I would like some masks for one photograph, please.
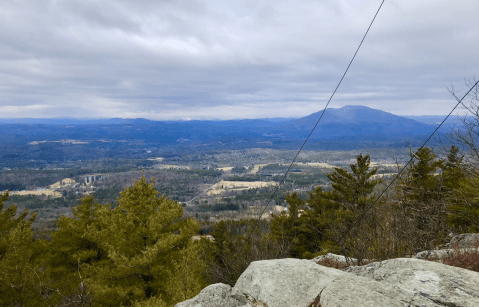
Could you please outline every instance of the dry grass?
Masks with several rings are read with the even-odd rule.
[[[277,183],[272,181],[264,182],[266,181],[256,181],[252,182],[238,181],[220,181],[214,185],[209,189],[207,193],[209,196],[214,195],[218,195],[223,193],[227,190],[232,191],[238,191],[252,189],[257,188],[261,188],[278,185]]]
[[[342,270],[348,267],[347,263],[335,261],[335,260],[329,258],[325,258],[317,262],[317,264],[327,267],[338,269]]]
[[[336,167],[327,163],[313,162],[310,163],[304,163],[307,165],[312,167],[325,168],[332,169]],[[296,165],[300,165],[302,164],[296,163],[294,164]]]
[[[59,181],[51,185],[50,184],[50,188],[58,188],[68,184],[72,184],[76,183],[76,181],[70,178],[66,178]]]
[[[51,190],[32,190],[28,191],[25,191],[13,192],[10,194],[15,195],[19,195],[23,196],[27,195],[42,196],[42,195],[49,196],[56,198],[62,197],[62,195],[60,192]]]
[[[458,267],[474,271],[479,273],[479,241],[476,241],[473,246],[474,247],[468,248],[459,248],[458,244],[453,245],[452,248],[454,250],[453,255],[441,259],[440,262],[447,265]]]

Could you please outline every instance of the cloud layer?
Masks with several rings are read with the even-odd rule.
[[[35,1],[16,0],[0,6],[0,91],[0,117],[109,117],[161,119],[216,119],[306,116],[323,108],[357,47],[381,1],[351,0],[300,1],[280,0],[224,0],[131,1],[123,0],[57,0]],[[463,80],[478,77],[479,57],[479,3],[475,0],[448,1],[444,0],[386,0],[364,44],[330,107],[359,104],[402,115],[447,114],[455,104],[446,87],[453,85],[459,92],[467,90]]]

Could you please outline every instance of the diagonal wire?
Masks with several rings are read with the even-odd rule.
[[[473,90],[473,88],[477,86],[479,82],[479,79],[467,92],[460,100],[456,99],[458,102],[450,112],[444,119],[436,128],[433,132],[423,144],[416,152],[406,164],[394,178],[387,186],[379,195],[372,204],[368,207],[366,209],[360,216],[343,234],[337,242],[325,253],[324,257],[330,253],[332,249],[338,245],[349,233],[354,227],[360,223],[360,222],[371,208],[374,207],[379,200],[384,194],[398,178],[412,161],[419,151],[422,150],[429,141],[439,129],[455,110],[462,102],[465,97]]]
[[[268,207],[279,189],[283,184],[289,172],[296,160],[302,150],[306,144],[321,120],[324,116],[325,112],[347,73],[363,43],[377,16],[385,0],[382,0],[381,4],[375,14],[357,49],[347,67],[339,82],[334,90],[321,114],[315,125],[296,154],[293,160],[289,166],[282,179],[268,201],[258,218],[252,229],[246,239],[242,247],[233,260],[230,264],[231,266],[237,260],[239,255],[243,250],[247,243],[250,239],[252,234],[256,228],[259,222],[261,217],[265,212]]]

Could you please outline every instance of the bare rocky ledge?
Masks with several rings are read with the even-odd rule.
[[[344,271],[321,266],[309,260],[289,259],[268,260],[253,262],[240,277],[234,287],[223,284],[210,285],[194,298],[176,305],[176,307],[247,307],[252,306],[287,307],[329,307],[338,306],[347,307],[370,306],[429,306],[474,307],[479,306],[479,273],[424,260],[409,258],[398,258],[356,267],[350,267]]]
[[[295,259],[281,259],[252,262],[239,278],[234,287],[223,284],[216,284],[208,286],[192,299],[179,303],[174,307],[249,307],[257,306],[280,307],[340,307],[380,306],[427,307],[431,306],[466,307],[479,307],[479,273],[473,271],[415,258],[397,258],[360,266],[355,266],[340,270],[319,265],[315,261]],[[472,244],[463,244],[461,248],[470,248]]]

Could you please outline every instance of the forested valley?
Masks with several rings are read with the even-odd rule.
[[[21,210],[8,199],[15,197],[7,192],[2,194],[0,212],[0,278],[1,306],[172,306],[176,303],[192,297],[208,284],[220,282],[232,284],[252,261],[288,257],[309,259],[325,253],[330,249],[335,253],[362,260],[374,261],[408,256],[422,250],[432,249],[446,242],[451,233],[477,232],[479,227],[478,178],[457,146],[452,146],[442,157],[426,147],[416,152],[411,149],[412,160],[403,174],[385,194],[379,195],[392,179],[379,166],[372,162],[370,155],[358,153],[350,166],[329,168],[324,172],[326,179],[318,176],[319,184],[309,189],[298,189],[283,196],[284,210],[261,215],[260,209],[249,213],[247,208],[234,206],[237,202],[234,197],[226,197],[224,215],[198,216],[216,206],[197,203],[191,198],[188,204],[171,199],[169,190],[159,191],[155,187],[158,183],[148,171],[141,172],[139,179],[129,182],[125,188],[120,188],[123,177],[116,178],[118,194],[115,202],[100,202],[98,190],[78,199],[79,204],[71,207],[71,214],[62,214],[51,228],[31,227],[37,217],[34,208]],[[233,178],[252,176],[246,168],[237,167],[228,170]],[[205,170],[202,174],[210,178],[210,183],[217,181],[222,172]],[[245,197],[252,191],[256,194],[261,188],[234,192],[239,196]],[[269,165],[271,171],[282,170],[281,163]],[[361,224],[353,224],[362,215]],[[174,170],[178,176],[184,171]],[[265,199],[258,208],[267,204]],[[269,187],[264,194],[272,193]]]
[[[479,116],[462,117],[463,128],[452,128],[448,135],[442,134],[428,147],[407,146],[320,151],[307,147],[291,162],[297,151],[278,148],[215,149],[171,154],[127,159],[119,157],[83,160],[65,159],[54,161],[16,160],[0,170],[0,237],[0,306],[170,306],[193,297],[207,285],[221,282],[232,286],[250,263],[259,260],[285,258],[311,259],[327,253],[342,255],[357,265],[399,257],[411,257],[421,251],[442,248],[454,235],[479,231],[479,190],[477,132]],[[476,249],[457,258],[442,258],[443,263],[479,271],[479,253]],[[327,261],[320,264],[343,269],[344,263]],[[471,110],[479,110],[476,95],[471,104]]]

